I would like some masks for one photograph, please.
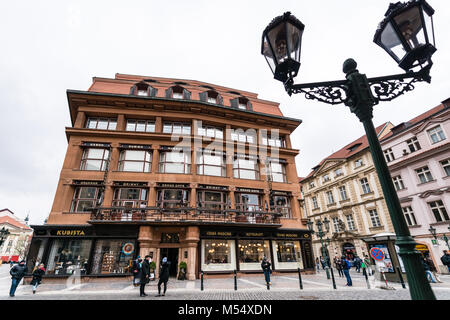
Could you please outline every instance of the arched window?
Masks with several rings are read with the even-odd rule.
[[[223,105],[223,99],[221,95],[217,92],[213,90],[209,90],[205,92],[202,92],[199,94],[200,98],[201,101],[216,104]]]
[[[130,88],[130,95],[145,96],[155,97],[157,93],[157,89],[155,88],[154,88],[147,83],[143,81],[137,83]]]
[[[166,98],[179,99],[191,100],[191,92],[179,85],[176,85],[171,87],[166,90]]]
[[[239,109],[242,110],[253,110],[251,102],[247,98],[243,97],[239,97],[230,100],[231,106],[233,108]]]

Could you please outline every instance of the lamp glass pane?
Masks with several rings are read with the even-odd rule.
[[[276,72],[275,71],[276,66],[276,62],[274,58],[268,41],[267,36],[265,36],[264,39],[263,45],[264,49],[263,50],[263,54],[271,69],[272,73]]]
[[[426,41],[423,26],[419,9],[416,5],[410,9],[403,12],[394,18],[394,22],[395,21],[404,38],[412,50],[413,49],[419,47],[426,44]]]
[[[288,45],[290,57],[294,60],[298,62],[300,62],[300,57],[301,41],[303,30],[301,30],[297,27],[293,25],[290,23],[287,24],[288,34]]]
[[[384,49],[389,52],[394,56],[397,61],[400,61],[406,53],[406,52],[397,34],[392,26],[391,22],[389,22],[385,27],[381,34],[381,43]]]
[[[434,46],[435,46],[435,42],[433,28],[433,21],[432,16],[428,15],[426,11],[424,10],[423,14],[424,16],[426,30],[428,37],[428,42]]]
[[[268,36],[273,49],[275,51],[274,53],[278,63],[279,64],[285,61],[288,57],[287,42],[286,44],[287,39],[285,25],[285,23],[281,23],[269,31]]]

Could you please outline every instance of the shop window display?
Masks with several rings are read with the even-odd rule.
[[[235,250],[234,241],[230,240],[218,240],[214,239],[212,240],[202,240],[202,268],[204,271],[227,270],[234,270],[235,266],[235,258],[234,253]]]
[[[238,254],[240,269],[243,270],[261,270],[261,262],[264,256],[270,259],[269,244],[269,240],[238,240]]]
[[[53,243],[48,260],[47,274],[64,275],[70,275],[79,269],[81,274],[86,274],[90,250],[92,242],[91,240],[63,239],[58,239]]]
[[[130,240],[123,239],[121,240],[100,240],[96,242],[93,261],[92,274],[106,274],[117,273],[122,274],[131,272],[130,268],[131,262],[134,256],[135,242]]]
[[[274,242],[274,254],[276,257],[276,269],[296,269],[299,267],[303,270],[303,266],[301,258],[301,250],[299,241],[289,240],[280,240]]]

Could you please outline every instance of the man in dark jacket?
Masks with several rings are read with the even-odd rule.
[[[354,259],[354,262],[355,268],[358,273],[360,272],[361,264],[361,260],[357,255]]]
[[[445,265],[443,266],[447,266],[449,273],[450,271],[450,254],[448,250],[444,250],[443,252],[444,254],[441,258],[441,262]]]
[[[164,286],[164,291],[162,295],[164,297],[167,289],[167,282],[169,279],[169,273],[171,261],[167,261],[167,257],[164,257],[162,260],[160,270],[158,286],[158,295],[156,296],[161,296],[161,285],[163,282]]]
[[[149,282],[150,272],[150,257],[151,256],[147,255],[142,263],[141,271],[140,284],[140,297],[147,296],[144,291],[145,289],[145,285]]]
[[[25,264],[25,260],[21,260],[19,264],[12,267],[10,271],[10,274],[12,278],[12,284],[10,290],[10,297],[14,297],[15,296],[15,292],[20,282],[28,270]]]
[[[265,257],[264,257],[261,263],[261,266],[263,270],[265,278],[266,284],[270,285],[271,283],[270,278],[271,268],[271,264],[269,260]]]

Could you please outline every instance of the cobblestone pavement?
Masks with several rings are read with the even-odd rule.
[[[352,271],[353,287],[346,287],[344,278],[336,277],[337,289],[333,289],[331,280],[327,279],[324,272],[313,275],[302,275],[304,289],[300,291],[298,274],[286,274],[273,276],[270,290],[267,289],[262,275],[248,275],[237,277],[237,290],[234,290],[234,278],[209,278],[205,276],[203,292],[200,290],[201,286],[200,280],[190,281],[180,281],[173,279],[169,281],[166,297],[155,297],[157,290],[157,283],[153,281],[146,286],[147,297],[143,298],[139,297],[139,288],[131,285],[130,281],[121,280],[81,283],[74,279],[70,279],[66,283],[52,284],[46,284],[44,279],[43,283],[38,288],[37,294],[33,295],[30,285],[19,285],[15,297],[8,297],[9,289],[11,282],[9,275],[9,266],[0,266],[0,300],[92,300],[96,299],[119,300],[141,300],[145,299],[156,300],[307,300],[410,300],[409,290],[396,283],[389,283],[391,290],[383,289],[384,282],[375,281],[374,277],[370,277],[369,288],[363,275]],[[450,275],[441,276],[443,283],[431,284],[437,299],[450,300]]]

